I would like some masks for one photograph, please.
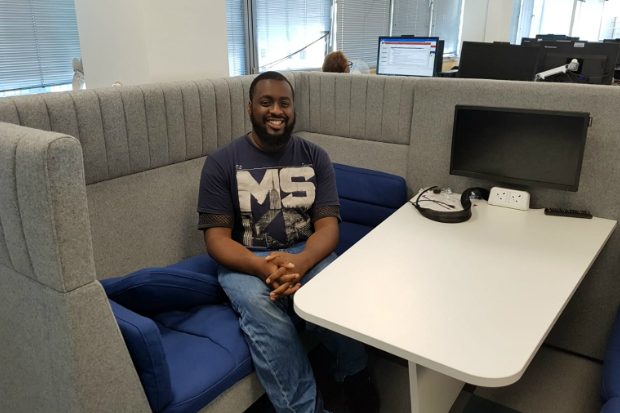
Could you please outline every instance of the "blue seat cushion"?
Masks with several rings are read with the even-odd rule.
[[[604,358],[603,367],[603,375],[601,387],[601,396],[604,401],[616,397],[620,397],[620,312],[618,312],[610,333]]]
[[[250,353],[238,323],[237,316],[227,303],[219,305],[209,305],[190,311],[173,311],[154,317],[160,327],[162,341],[169,369],[173,395],[171,403],[162,411],[168,413],[195,412],[201,409],[229,387],[253,371],[253,366]]]
[[[249,350],[240,329],[238,320],[217,280],[216,274],[217,264],[206,255],[200,255],[165,268],[146,268],[125,276],[102,281],[114,313],[150,404],[152,411],[181,413],[198,411],[226,389],[253,371]],[[210,271],[205,274],[197,271]]]

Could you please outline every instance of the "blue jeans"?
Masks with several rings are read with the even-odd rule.
[[[293,320],[292,297],[282,297],[275,301],[269,299],[270,287],[257,277],[233,271],[220,265],[218,271],[219,281],[229,298],[235,311],[239,314],[241,328],[250,349],[255,369],[259,379],[277,412],[304,413],[323,412],[322,402],[319,397],[311,366],[299,338]],[[330,352],[334,354],[336,359],[335,372],[336,380],[341,381],[347,376],[357,373],[367,366],[367,356],[364,346],[359,342],[318,326],[306,323],[308,329],[314,333]],[[312,268],[302,279],[302,286],[311,279],[337,257],[333,253]],[[284,251],[297,254],[303,250],[304,244],[298,244]],[[266,256],[270,252],[254,252],[259,256]]]

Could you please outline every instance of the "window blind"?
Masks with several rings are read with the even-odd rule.
[[[459,44],[459,33],[461,14],[461,8],[462,0],[433,0],[432,22],[431,35],[436,36],[444,40],[444,55],[455,55]]]
[[[255,25],[255,34],[259,71],[316,68],[321,67],[326,49],[327,36],[331,25],[331,0],[254,0],[253,8]]]
[[[246,38],[246,29],[244,8],[245,0],[226,0],[227,37],[228,43],[229,75],[234,76],[248,74],[247,67]]]
[[[368,1],[364,0],[337,0],[337,16],[336,41],[337,49],[343,51],[350,60],[361,59],[371,67],[376,67],[378,43],[378,36],[389,36],[390,12],[390,0],[382,0]]]
[[[393,0],[393,15],[392,34],[396,36],[407,35],[428,36],[430,25],[430,5],[429,0]]]
[[[73,75],[72,59],[80,56],[79,38],[73,0],[1,0],[0,5],[0,91],[37,88],[71,83]]]

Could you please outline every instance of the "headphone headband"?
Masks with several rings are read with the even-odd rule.
[[[437,186],[433,186],[420,191],[414,202],[410,201],[417,210],[425,217],[434,221],[445,223],[457,223],[464,222],[470,219],[472,214],[471,209],[471,203],[470,196],[475,195],[484,199],[488,199],[488,190],[481,188],[470,188],[464,191],[460,200],[463,209],[458,211],[438,211],[433,209],[420,206],[419,202],[421,197],[427,192],[437,188]]]

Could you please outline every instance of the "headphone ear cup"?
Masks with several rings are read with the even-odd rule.
[[[463,206],[465,202],[472,202],[470,201],[472,198],[477,199],[481,199],[488,200],[489,196],[489,190],[484,188],[476,187],[466,189],[461,196],[461,203]]]

